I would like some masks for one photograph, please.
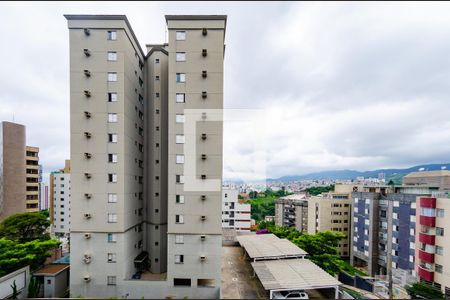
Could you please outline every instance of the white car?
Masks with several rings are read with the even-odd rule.
[[[279,291],[273,292],[272,297],[272,299],[309,299],[309,297],[307,293],[305,291],[301,290],[294,290],[290,291]]]

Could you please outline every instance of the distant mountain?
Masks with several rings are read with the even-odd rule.
[[[384,173],[387,181],[391,178],[393,178],[397,181],[407,174],[412,172],[423,171],[429,171],[440,170],[444,167],[445,169],[450,170],[450,162],[445,164],[431,164],[415,166],[410,168],[402,169],[381,169],[369,171],[341,170],[325,171],[303,175],[285,176],[275,179],[267,179],[267,181],[279,181],[283,182],[305,180],[331,180],[335,179],[346,180],[356,179],[358,177],[371,178],[377,178],[379,173]]]

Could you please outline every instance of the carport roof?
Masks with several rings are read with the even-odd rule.
[[[298,247],[287,239],[280,239],[273,234],[261,234],[259,235],[253,234],[251,235],[245,235],[237,236],[238,241],[243,248],[245,249],[251,259],[258,260],[271,259],[299,257],[303,257],[308,254],[302,249]]]
[[[307,259],[287,259],[283,260],[258,261],[250,263],[262,284],[265,290],[299,290],[329,288],[333,288],[342,284],[339,281],[312,262]]]

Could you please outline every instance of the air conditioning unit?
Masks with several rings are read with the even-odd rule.
[[[201,235],[200,237],[201,241],[205,241],[206,239],[206,235]]]
[[[206,175],[204,174],[202,174],[201,177],[202,180],[206,179]]]
[[[91,261],[91,257],[89,255],[85,255],[83,259],[83,261],[85,264],[89,264]]]
[[[85,173],[85,177],[89,179],[91,178],[91,174],[89,173]]]
[[[90,96],[91,98],[91,92],[87,90],[84,90],[84,95],[89,98]]]
[[[202,77],[205,78],[207,77],[207,72],[208,71],[204,70],[202,72]]]
[[[200,258],[201,261],[206,261],[206,256],[205,255],[201,255]]]
[[[201,195],[201,200],[204,200],[202,201],[206,200],[206,195]]]
[[[88,70],[84,70],[84,73],[86,77],[90,77],[91,76],[91,72]]]
[[[207,98],[207,92],[206,91],[202,91],[202,97],[203,99]]]
[[[92,195],[93,194],[87,193],[84,194],[86,199],[91,199]]]
[[[84,28],[84,32],[86,36],[89,36],[90,34],[90,29],[86,28]]]
[[[87,111],[84,112],[86,118],[91,118],[91,113]]]
[[[89,57],[91,55],[89,49],[84,49],[83,51],[85,55],[85,56]]]
[[[206,220],[206,216],[201,216],[201,220],[204,221]]]
[[[85,213],[84,216],[86,219],[90,219],[91,218],[91,214],[89,213]]]
[[[92,154],[90,153],[84,153],[85,157],[88,159],[90,159],[92,156]]]
[[[207,35],[207,30],[208,29],[204,28],[202,30],[202,35],[205,36]]]
[[[202,49],[202,56],[205,57],[207,56],[207,49]]]
[[[201,157],[202,160],[206,160],[207,156],[206,154],[202,154]]]
[[[91,234],[89,233],[85,233],[84,235],[85,239],[90,239],[91,238]]]
[[[91,280],[90,276],[86,275],[88,276],[84,276],[84,278],[83,278],[85,282],[89,282]]]
[[[206,133],[202,133],[201,135],[201,139],[204,140],[208,139],[207,138],[207,134]]]
[[[92,134],[88,132],[84,132],[85,137],[87,138],[91,138]]]

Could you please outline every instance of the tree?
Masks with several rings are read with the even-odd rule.
[[[306,189],[306,192],[311,195],[314,196],[320,195],[320,194],[332,191],[334,191],[334,185],[329,185],[331,186],[319,186],[311,187]]]
[[[31,270],[35,270],[41,266],[45,261],[47,257],[51,256],[48,250],[57,248],[60,244],[60,242],[56,240],[35,240],[24,243],[20,243],[16,241],[5,239],[7,238],[0,238],[0,277],[28,265],[30,265]]]
[[[405,287],[407,292],[411,297],[413,299],[421,298],[432,299],[444,299],[444,295],[440,289],[436,287],[426,283],[422,282],[418,282],[411,285]]]
[[[43,214],[46,218],[49,218],[49,209],[44,209],[46,210],[41,210],[39,213]]]
[[[21,243],[27,242],[35,240],[46,240],[50,239],[49,233],[46,231],[50,224],[50,222],[45,215],[35,212],[24,213],[16,214],[12,215],[4,220],[0,223],[0,238],[4,237],[11,240],[15,240]]]
[[[39,293],[41,286],[39,282],[36,278],[37,277],[32,276],[30,280],[29,286],[28,289],[28,298],[37,298],[39,297]]]

